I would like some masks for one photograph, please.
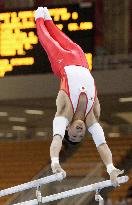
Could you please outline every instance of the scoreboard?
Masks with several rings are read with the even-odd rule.
[[[49,61],[47,55],[38,40],[36,32],[36,26],[34,16],[34,10],[14,10],[12,11],[5,11],[0,14],[0,77],[12,75],[38,74],[51,72],[50,62]],[[55,24],[75,42],[81,46],[85,53],[90,69],[92,69],[92,58],[94,47],[94,7],[91,3],[89,7],[81,7],[78,5],[72,5],[57,7],[53,7],[49,9],[49,11]]]

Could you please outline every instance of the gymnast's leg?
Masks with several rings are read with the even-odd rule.
[[[69,50],[74,49],[72,48],[79,46],[76,44],[66,35],[56,26],[52,20],[52,19],[47,8],[48,7],[44,7],[44,19],[45,19],[44,23],[48,31],[52,37],[53,38],[66,50]]]
[[[35,15],[36,24],[38,37],[41,44],[44,49],[48,55],[49,59],[50,57],[51,56],[55,56],[57,52],[58,53],[60,49],[62,49],[58,42],[53,39],[50,35],[45,26],[44,23],[43,9],[41,6],[40,8],[36,10]]]
[[[42,18],[40,18],[36,20],[37,32],[39,40],[42,46],[48,55],[49,57],[52,53],[52,55],[55,55],[56,50],[59,50],[61,48],[58,42],[57,42],[51,37],[46,28],[44,24],[44,19]]]

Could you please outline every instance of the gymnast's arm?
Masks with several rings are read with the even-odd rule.
[[[111,151],[108,146],[105,139],[104,132],[102,128],[99,123],[98,123],[96,118],[94,114],[94,113],[93,109],[89,114],[86,119],[86,124],[88,128],[88,130],[91,134],[97,149],[99,153],[101,158],[105,165],[107,169],[107,171],[110,176],[110,178],[112,182],[113,186],[118,186],[117,176],[122,173],[124,172],[120,170],[115,168],[113,164],[112,154]]]
[[[65,173],[64,170],[60,167],[59,160],[59,154],[62,147],[62,141],[64,137],[65,133],[65,131],[69,123],[69,119],[67,115],[67,111],[69,110],[67,105],[66,100],[65,94],[64,92],[60,90],[57,97],[56,102],[57,109],[56,114],[53,121],[53,139],[50,148],[51,166],[53,173],[59,172],[63,172],[65,177]]]
[[[100,117],[101,108],[100,107],[100,103],[98,97],[96,97],[93,109],[94,115],[97,121],[99,121]]]
[[[57,163],[59,163],[59,154],[62,147],[62,137],[60,135],[56,134],[57,135],[53,136],[53,138],[50,148],[50,155],[52,163],[54,161]]]
[[[59,161],[59,154],[61,150],[62,146],[62,139],[63,139],[61,135],[59,134],[57,134],[53,136],[53,138],[50,148],[51,165],[52,172],[55,173],[62,172],[64,177],[66,177],[66,173],[61,167]],[[57,120],[60,118],[56,118]]]

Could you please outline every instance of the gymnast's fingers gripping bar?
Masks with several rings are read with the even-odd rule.
[[[108,180],[100,182],[85,186],[73,189],[63,192],[47,196],[46,197],[42,197],[42,201],[40,202],[44,203],[57,200],[73,196],[84,193],[88,192],[95,191],[98,189],[102,189],[110,186],[113,186],[111,182],[111,180]],[[27,201],[15,204],[13,205],[38,205],[38,203],[37,199],[35,199],[33,200]],[[123,177],[118,177],[118,183],[121,184],[127,182],[129,178],[127,177],[129,176],[121,176]]]
[[[52,175],[42,178],[40,178],[40,179],[29,182],[19,185],[9,188],[5,189],[0,191],[0,197],[15,193],[23,191],[29,189],[41,186],[42,184],[46,184],[56,181],[60,181],[64,178],[62,173],[58,173],[53,175]]]

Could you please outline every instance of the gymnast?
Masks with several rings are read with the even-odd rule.
[[[62,147],[62,142],[64,138],[70,143],[75,145],[81,142],[85,135],[85,132],[88,131],[91,135],[102,160],[106,167],[106,169],[114,186],[118,186],[117,176],[125,172],[118,169],[113,165],[112,154],[106,142],[103,129],[99,123],[100,111],[100,106],[98,98],[96,89],[95,82],[89,70],[88,64],[84,53],[80,46],[75,43],[61,31],[59,29],[53,22],[48,10],[47,7],[39,7],[35,12],[35,17],[37,30],[37,34],[40,42],[42,46],[46,52],[50,62],[53,73],[61,80],[60,89],[57,96],[56,103],[57,110],[55,116],[53,120],[53,139],[50,148],[51,166],[53,173],[61,172],[65,175],[65,171],[61,167],[59,160],[59,154]]]

